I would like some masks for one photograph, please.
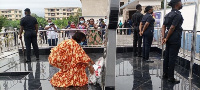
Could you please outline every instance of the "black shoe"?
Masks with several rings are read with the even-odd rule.
[[[27,60],[24,62],[28,63],[32,61],[31,60]]]
[[[178,80],[174,78],[169,78],[168,81],[169,82],[176,84],[180,83],[180,80]]]
[[[162,79],[168,79],[168,76],[164,74],[163,73]]]
[[[144,60],[148,63],[153,63],[155,62],[149,59],[148,60]]]
[[[138,55],[138,57],[142,57],[142,55]]]

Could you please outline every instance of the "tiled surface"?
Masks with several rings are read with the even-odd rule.
[[[116,86],[116,90],[189,90],[190,82],[191,83],[193,89],[191,90],[200,90],[200,84],[199,86],[200,80],[200,78],[195,76],[192,78],[195,78],[191,82],[188,80],[189,72],[189,71],[179,66],[176,66],[175,77],[176,78],[180,80],[180,83],[178,84],[173,84],[161,79],[162,67],[162,62],[159,57],[161,56],[157,53],[153,53],[153,51],[150,55],[150,59],[154,61],[154,63],[149,63],[142,61],[142,59],[138,57],[133,57],[133,54],[131,53],[123,53],[117,54],[116,69],[116,83],[115,81]]]
[[[0,77],[0,90],[54,90],[54,89],[49,82],[49,81],[54,74],[60,70],[50,65],[49,64],[47,58],[49,57],[46,55],[41,55],[40,57],[40,61],[35,61],[35,57],[32,57],[32,60],[34,60],[30,63],[24,63],[22,55],[19,59],[18,53],[14,55],[10,56],[5,59],[1,59],[0,61],[1,65],[5,65],[4,66],[0,68],[2,71],[11,72],[30,71],[31,73],[25,76],[12,77],[6,76],[8,77]],[[95,61],[103,55],[102,53],[97,53],[99,54],[89,54],[90,58]],[[88,85],[88,87],[86,87],[86,89],[91,90],[101,90],[101,87],[97,85],[96,86],[92,85]],[[83,88],[85,90],[84,86],[79,88],[75,90],[78,90]],[[72,89],[73,90],[74,86]]]
[[[155,61],[153,62],[155,63],[147,63],[141,60],[141,58],[137,57],[133,57],[133,54],[124,52],[125,53],[117,53],[116,70],[115,69],[116,75],[116,80],[115,84],[116,86],[116,90],[189,90],[190,84],[191,83],[193,90],[200,90],[200,78],[193,75],[193,79],[190,83],[189,79],[188,81],[189,71],[179,66],[176,66],[176,68],[175,77],[181,81],[180,83],[175,85],[167,82],[168,81],[163,80],[160,78],[162,71],[162,62],[160,59],[160,55],[157,53],[152,52],[150,55],[150,59]],[[11,72],[16,71],[14,72],[25,71],[31,71],[31,73],[25,76],[15,77],[0,77],[0,90],[54,90],[54,88],[50,85],[49,81],[51,78],[59,69],[50,66],[47,59],[49,57],[46,55],[42,55],[40,56],[40,60],[39,62],[35,61],[35,57],[32,57],[32,62],[27,64],[23,62],[23,57],[19,57],[18,54],[14,54],[4,59],[0,59],[1,67],[0,66],[1,71]],[[96,53],[94,54],[89,54],[89,55],[94,61],[99,58],[104,54],[100,53]],[[95,86],[89,85],[86,89],[91,90],[101,90],[100,86]],[[81,89],[85,90],[85,88],[86,87],[82,87],[75,90],[81,90]]]

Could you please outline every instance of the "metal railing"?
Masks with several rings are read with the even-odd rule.
[[[0,56],[4,55],[6,53],[4,52],[9,52],[16,51],[18,48],[19,43],[18,42],[18,38],[17,40],[18,36],[17,32],[13,31],[9,31],[7,32],[0,32]]]
[[[49,46],[49,41],[48,43],[49,39],[47,38],[46,40],[45,37],[47,35],[44,35],[48,32],[56,32],[56,36],[55,36],[56,38],[51,39],[49,40],[53,41],[53,39],[56,39],[54,40],[57,44],[57,45],[63,41],[69,39],[71,39],[74,34],[79,31],[85,33],[86,35],[86,40],[82,46],[86,48],[94,47],[98,48],[96,47],[104,47],[105,45],[105,37],[106,29],[59,29],[57,30],[39,30],[38,33],[38,46],[39,48],[46,47],[55,47],[53,46]]]

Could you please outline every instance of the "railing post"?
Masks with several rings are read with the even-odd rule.
[[[119,13],[119,5],[120,1],[118,0],[109,0],[110,5],[109,10],[109,18],[108,33],[108,39],[107,50],[106,65],[105,64],[106,68],[105,83],[105,90],[115,90],[115,73],[116,57],[116,32],[118,21],[119,15],[118,17]]]
[[[185,58],[185,31],[183,31],[183,58]]]
[[[191,55],[190,65],[189,78],[190,83],[189,88],[191,90],[192,90],[192,85],[191,80],[192,82],[191,78],[192,80],[192,75],[193,71],[192,73],[194,60],[195,54],[195,50],[196,36],[197,22],[198,22],[197,19],[198,21],[199,8],[199,4],[200,0],[197,0],[195,3],[195,12],[194,21],[193,34],[192,42]]]

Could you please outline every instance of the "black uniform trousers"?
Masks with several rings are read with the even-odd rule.
[[[148,60],[149,58],[149,54],[152,43],[153,39],[153,32],[150,32],[150,30],[146,31],[148,30],[146,30],[143,35],[143,57],[142,55],[143,59]]]
[[[134,37],[133,46],[133,51],[135,55],[137,55],[135,54],[141,55],[142,47],[141,48],[142,40],[142,36],[140,36],[139,31],[139,26],[135,26],[134,29],[134,34],[133,39]],[[138,47],[138,48],[137,49],[137,47]],[[136,53],[137,52],[139,53]]]
[[[165,55],[163,65],[163,73],[169,77],[167,78],[174,78],[174,73],[175,63],[179,50],[181,46],[181,42],[176,44],[170,44],[167,40],[166,44]]]
[[[26,48],[26,50],[27,60],[31,60],[31,42],[32,44],[36,58],[39,58],[39,51],[37,41],[37,35],[35,31],[33,30],[29,31],[25,31],[24,37]]]

